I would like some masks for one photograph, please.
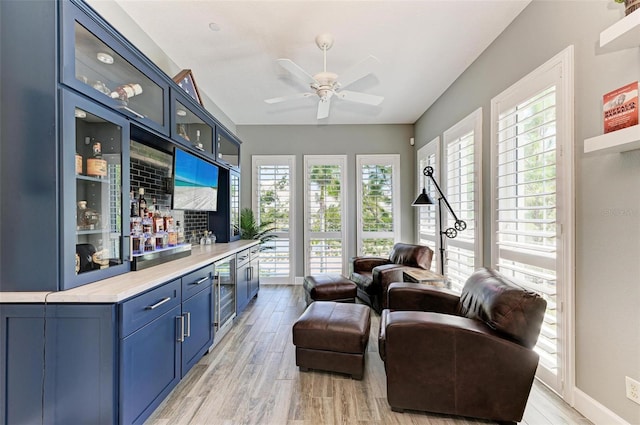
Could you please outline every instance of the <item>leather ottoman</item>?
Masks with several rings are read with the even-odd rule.
[[[340,275],[334,274],[318,274],[320,275],[305,276],[303,286],[305,290],[305,298],[307,305],[315,301],[330,301],[355,303],[357,292],[357,287],[355,283],[348,279]]]
[[[296,365],[303,371],[315,369],[349,374],[355,379],[362,379],[365,365],[365,354],[369,338],[370,324],[370,310],[368,306],[358,304],[340,303],[329,301],[321,301],[311,303],[293,326],[293,342],[296,347]]]

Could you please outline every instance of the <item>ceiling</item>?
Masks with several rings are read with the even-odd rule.
[[[333,1],[291,0],[287,1],[139,0],[114,0],[180,68],[191,69],[198,87],[237,125],[280,124],[292,125],[317,124],[375,124],[414,123],[422,114],[510,23],[531,0],[513,0]],[[347,89],[385,97],[378,107],[333,98],[328,119],[316,119],[318,97],[314,96],[277,104],[266,104],[265,99],[310,91],[310,87],[276,63],[277,58],[288,58],[312,75],[323,70],[323,54],[315,42],[315,36],[330,32],[335,42],[327,52],[327,70],[340,74],[371,54],[381,61],[370,74],[350,85]],[[210,29],[211,23],[218,27],[217,32]],[[110,22],[117,28],[118,22]]]

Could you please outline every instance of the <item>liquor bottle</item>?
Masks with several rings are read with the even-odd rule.
[[[102,178],[107,176],[107,164],[106,160],[102,159],[101,146],[101,142],[97,141],[92,145],[93,154],[91,158],[87,159],[87,175],[93,177]]]
[[[139,216],[142,217],[146,217],[147,215],[147,203],[145,198],[144,197],[144,188],[139,188],[139,196],[138,200]]]
[[[130,192],[130,196],[131,208],[130,217],[139,217],[139,210],[138,203],[136,199],[133,191]]]
[[[195,147],[200,150],[204,150],[203,145],[200,141],[200,130],[196,130],[196,138]]]
[[[184,230],[180,223],[181,222],[177,220],[175,228],[177,236],[177,244],[183,244],[185,243],[185,239]]]
[[[127,84],[119,86],[112,92],[110,94],[111,98],[120,100],[126,102],[130,98],[134,96],[142,93],[142,88],[140,84],[133,83],[131,84]]]

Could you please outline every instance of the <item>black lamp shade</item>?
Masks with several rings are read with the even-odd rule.
[[[412,204],[412,206],[417,206],[434,204],[434,203],[431,197],[426,193],[426,189],[424,188],[423,187],[422,193],[418,195],[418,196]]]

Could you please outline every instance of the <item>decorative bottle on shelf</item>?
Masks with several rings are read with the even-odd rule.
[[[103,178],[107,176],[107,164],[106,160],[102,159],[101,146],[101,142],[97,141],[92,145],[93,154],[91,158],[87,159],[87,175],[93,177],[99,178]]]
[[[196,148],[200,150],[204,150],[203,144],[201,143],[200,138],[200,130],[196,130],[196,140],[194,144]]]
[[[134,192],[135,191],[131,191],[130,194],[131,209],[130,213],[130,217],[139,217],[139,212],[138,203],[135,197]]]
[[[83,157],[79,154],[76,151],[75,158],[75,171],[77,175],[81,175],[83,172]]]
[[[184,230],[180,223],[180,221],[177,221],[176,224],[175,229],[177,237],[177,243],[178,245],[183,244],[185,243],[185,239]]]
[[[144,218],[147,214],[147,203],[145,198],[144,197],[144,188],[139,188],[138,193],[139,193],[138,202],[139,216]]]

